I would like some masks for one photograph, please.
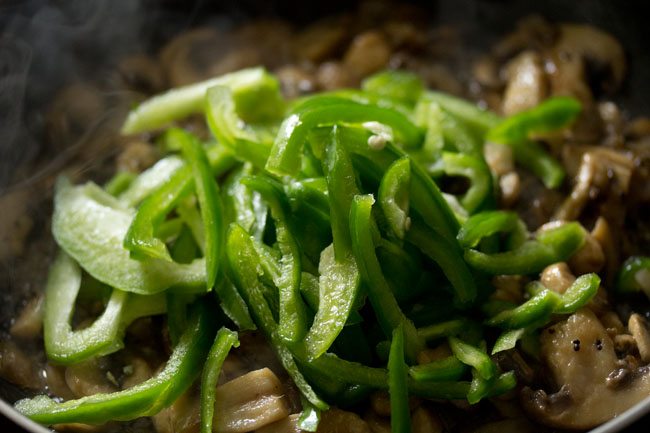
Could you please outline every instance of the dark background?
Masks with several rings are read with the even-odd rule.
[[[116,60],[128,53],[143,51],[153,51],[172,35],[184,29],[207,23],[228,26],[255,16],[274,16],[288,19],[297,24],[305,24],[326,15],[356,8],[358,2],[337,0],[320,1],[240,0],[211,1],[155,0],[48,0],[0,1],[0,191],[9,184],[13,168],[36,157],[42,144],[40,110],[57,89],[69,82],[106,74]],[[650,38],[650,1],[585,0],[517,1],[511,0],[410,1],[422,5],[431,11],[432,25],[439,23],[453,24],[461,28],[468,41],[478,49],[489,46],[498,36],[511,31],[518,18],[536,12],[553,21],[575,21],[592,23],[610,32],[620,40],[626,50],[629,63],[629,72],[621,97],[624,106],[633,113],[650,113],[650,56],[645,45]],[[648,432],[649,415],[627,432]],[[0,432],[22,431],[0,416]],[[7,319],[0,317],[0,325]]]

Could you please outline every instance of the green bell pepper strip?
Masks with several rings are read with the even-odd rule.
[[[527,141],[517,142],[510,144],[513,150],[515,161],[541,179],[545,186],[550,189],[553,189],[561,186],[565,178],[566,174],[561,163],[551,156],[536,142],[528,140]]]
[[[492,275],[527,275],[539,272],[550,264],[567,260],[577,251],[581,248],[585,241],[585,231],[579,223],[573,222],[553,228],[537,234],[536,240],[525,242],[513,250],[500,253],[490,254],[483,253],[474,249],[465,250],[465,260],[474,268]]]
[[[350,214],[350,225],[352,236],[352,245],[358,266],[363,279],[366,283],[368,296],[372,305],[379,323],[386,336],[390,336],[395,328],[401,326],[404,334],[407,357],[411,360],[415,360],[418,352],[423,349],[424,345],[413,324],[402,312],[393,294],[384,277],[375,252],[375,246],[372,236],[372,221],[371,211],[374,200],[371,195],[357,195],[354,199]]]
[[[479,245],[481,240],[497,233],[510,233],[516,229],[519,218],[516,213],[512,212],[511,211],[486,211],[470,216],[460,230],[457,236],[458,241],[463,248],[473,248]]]
[[[361,86],[364,91],[387,97],[401,101],[409,106],[413,107],[420,97],[424,90],[424,84],[418,76],[412,73],[401,71],[391,70],[377,73],[363,80]]]
[[[544,289],[522,304],[514,308],[503,311],[488,320],[486,323],[491,326],[496,326],[508,329],[515,329],[524,328],[537,323],[548,320],[561,301],[558,294],[548,289]]]
[[[441,92],[427,91],[422,95],[421,102],[435,102],[447,112],[464,123],[476,136],[483,137],[488,130],[495,126],[500,122],[500,118],[495,114],[487,110],[483,110],[476,105],[468,101]]]
[[[114,198],[92,183],[73,187],[66,178],[60,177],[57,182],[55,194],[54,214],[52,221],[52,231],[56,241],[62,249],[79,263],[83,269],[96,279],[112,287],[125,291],[146,295],[154,294],[172,287],[185,291],[203,291],[206,284],[205,259],[197,259],[188,264],[181,264],[154,259],[136,260],[130,258],[128,251],[123,248],[122,242],[132,222],[134,211],[129,208],[125,208]]]
[[[449,337],[448,342],[453,354],[457,357],[459,361],[474,368],[484,379],[489,380],[496,376],[497,370],[496,365],[484,351],[478,348],[468,344],[455,337]]]
[[[139,297],[120,290],[114,289],[103,313],[89,327],[73,332],[70,323],[76,299],[81,286],[81,268],[66,254],[61,251],[50,268],[45,291],[44,326],[44,336],[45,350],[48,358],[56,363],[66,365],[82,361],[95,356],[103,356],[123,348],[123,335],[126,328],[131,322],[139,317],[164,313],[166,308],[165,299],[159,295],[146,297],[146,303],[136,303],[132,298]]]
[[[600,283],[600,279],[597,274],[593,273],[582,275],[576,279],[561,297],[561,303],[557,305],[553,312],[555,314],[571,314],[587,304],[597,293]]]
[[[421,328],[417,328],[418,335],[427,342],[434,341],[438,339],[456,336],[468,336],[480,335],[480,324],[465,318],[458,318],[439,323],[434,324]]]
[[[118,199],[127,206],[136,206],[143,200],[166,182],[173,174],[177,170],[183,165],[182,159],[176,156],[169,156],[160,160],[155,164],[143,172],[134,179],[127,188],[118,195]]]
[[[164,243],[154,235],[155,227],[161,223],[169,212],[178,204],[181,199],[189,194],[194,186],[190,166],[183,166],[175,172],[169,180],[142,202],[132,222],[124,239],[124,247],[129,251],[134,259],[154,258],[171,262],[172,260]]]
[[[235,88],[244,88],[252,83],[257,83],[269,74],[262,68],[251,68],[231,73],[194,84],[173,89],[145,101],[129,113],[121,132],[125,134],[133,134],[158,129],[173,121],[181,120],[189,115],[202,112],[204,105],[205,95],[208,89],[215,86],[227,86]],[[259,104],[260,109],[264,110],[264,104]]]
[[[137,176],[135,173],[130,172],[126,171],[122,171],[117,173],[105,184],[103,188],[109,194],[116,197],[120,195],[129,188],[132,183]]]
[[[192,168],[185,164],[180,167],[163,183],[142,202],[132,222],[124,239],[124,247],[137,259],[148,257],[171,261],[166,247],[163,242],[155,237],[155,227],[162,222],[168,213],[192,190],[194,183]],[[206,150],[207,158],[212,169],[212,173],[216,178],[230,169],[236,161],[230,151],[220,146],[212,146]]]
[[[237,327],[240,331],[251,330],[255,330],[256,326],[251,317],[247,306],[234,285],[227,275],[221,275],[215,286],[215,292],[220,302],[220,306],[224,313]]]
[[[320,409],[311,404],[308,400],[301,396],[301,402],[302,410],[297,422],[297,425],[300,430],[310,432],[316,432],[320,423],[321,413]]]
[[[388,364],[388,375],[391,413],[391,433],[410,433],[411,427],[408,390],[407,386],[408,368],[404,359],[404,335],[402,326],[400,324],[393,332]]]
[[[310,130],[317,126],[347,123],[379,122],[393,129],[405,147],[414,147],[421,144],[421,131],[408,118],[398,111],[369,104],[364,104],[338,97],[321,95],[311,97],[293,109],[289,116],[284,120],[272,148],[265,168],[270,172],[277,175],[290,175],[295,174],[299,171],[303,145]]]
[[[393,163],[389,168],[382,179],[378,190],[379,203],[383,212],[390,229],[397,239],[404,239],[405,233],[408,229],[410,225],[410,220],[408,216],[409,206],[409,193],[411,177],[410,158],[401,158]]]
[[[319,307],[311,327],[305,337],[304,342],[309,358],[318,358],[329,348],[345,325],[352,310],[360,284],[360,276],[358,267],[353,255],[349,254],[341,262],[335,259],[334,249],[331,245],[322,252],[319,267]]]
[[[209,352],[203,368],[200,391],[200,405],[201,433],[212,433],[212,428],[214,413],[217,383],[220,375],[222,366],[226,358],[232,347],[239,347],[238,334],[226,328],[221,328],[217,333],[215,340]]]
[[[449,280],[453,286],[455,299],[461,306],[467,306],[475,300],[477,293],[475,282],[469,269],[461,257],[453,254],[457,243],[451,243],[428,227],[417,218],[412,218],[411,228],[407,233],[406,240],[416,246],[427,256],[439,265],[445,275]]]
[[[262,199],[260,194],[247,188],[241,181],[245,177],[252,175],[254,170],[252,164],[244,164],[229,175],[222,187],[222,201],[224,205],[225,220],[229,223],[235,222],[240,225],[258,241],[262,240],[267,221],[268,207]]]
[[[426,224],[450,242],[448,254],[461,255],[460,250],[455,239],[459,225],[453,213],[435,183],[420,165],[412,162],[411,166],[410,199],[410,208],[412,212],[418,214]],[[375,180],[378,184],[390,165],[396,160],[407,155],[404,151],[389,143],[381,150],[373,150],[367,145],[370,134],[366,129],[355,127],[339,127],[340,140],[352,156],[355,167],[359,172],[366,174]]]
[[[618,274],[615,286],[618,292],[622,294],[634,293],[642,290],[650,299],[650,257],[640,256],[631,256],[623,264]]]
[[[509,117],[504,120],[490,130],[487,135],[488,140],[499,143],[508,144],[523,141],[528,139],[535,135],[551,132],[563,129],[569,126],[577,117],[580,113],[582,108],[580,103],[577,99],[570,97],[564,97],[560,96],[547,99],[537,106]]]
[[[166,133],[174,135],[177,140],[182,143],[182,152],[192,172],[196,194],[200,208],[203,228],[204,242],[198,242],[199,246],[204,245],[203,251],[206,262],[207,288],[208,292],[213,288],[219,269],[220,258],[225,244],[224,240],[225,232],[223,218],[223,207],[219,194],[219,188],[214,178],[206,155],[200,142],[195,137],[180,129],[172,129]]]
[[[439,92],[426,92],[420,100],[436,102],[447,112],[461,121],[472,131],[474,135],[483,139],[489,131],[499,126],[502,121],[496,114],[481,109],[470,102]],[[565,175],[561,165],[540,146],[525,138],[521,140],[513,141],[506,143],[512,146],[516,161],[542,179],[547,187],[554,188],[561,184]],[[536,125],[529,133],[542,132]]]
[[[290,342],[296,342],[303,337],[307,326],[307,311],[300,294],[301,278],[302,269],[301,264],[301,251],[299,245],[294,236],[295,231],[291,219],[291,211],[288,199],[283,190],[282,185],[272,179],[260,176],[243,178],[242,183],[249,188],[259,193],[267,203],[275,222],[276,238],[281,254],[278,272],[273,278],[274,283],[279,290],[279,322],[278,331],[280,336]]]
[[[229,264],[233,277],[233,281],[246,303],[255,322],[270,341],[284,367],[304,397],[310,401],[314,406],[325,411],[329,406],[315,393],[298,368],[292,354],[278,334],[275,319],[264,295],[265,290],[261,285],[259,277],[263,272],[257,250],[254,245],[254,241],[244,229],[234,222],[228,230],[226,251]]]
[[[470,187],[460,198],[460,202],[470,215],[483,205],[491,197],[492,185],[492,177],[489,168],[482,157],[459,153],[443,152],[441,161],[442,170],[448,175],[466,177],[470,182]]]
[[[214,338],[214,324],[208,307],[200,305],[192,316],[189,325],[171,355],[165,367],[158,375],[128,389],[112,393],[102,393],[63,402],[58,402],[44,395],[18,401],[15,406],[16,410],[36,422],[47,425],[66,423],[77,423],[100,424],[110,421],[126,421],[145,416],[152,416],[171,404],[190,387],[200,372]]]
[[[207,91],[206,102],[206,120],[211,131],[218,141],[231,149],[238,158],[250,162],[258,168],[264,168],[273,143],[276,129],[274,123],[256,124],[245,123],[240,117],[236,99],[237,95],[233,90],[226,86],[214,86]],[[281,115],[284,111],[283,102],[279,90],[279,82],[267,74],[260,82],[246,90],[250,95],[251,100],[257,99],[259,106],[264,107],[268,106],[275,107],[275,116]]]
[[[455,356],[449,356],[449,357],[424,364],[410,367],[409,370],[409,374],[415,381],[422,382],[428,382],[455,381],[460,379],[467,371],[468,367]]]
[[[350,209],[354,195],[358,193],[355,174],[349,156],[342,143],[338,128],[334,126],[326,151],[326,157],[323,165],[326,177],[330,207],[330,219],[332,228],[333,244],[322,251],[319,266],[319,307],[311,327],[305,337],[304,342],[309,358],[316,358],[326,352],[341,331],[354,307],[358,294],[361,280],[358,267],[353,253],[349,222]]]
[[[497,339],[493,347],[491,354],[493,355],[500,352],[512,349],[516,346],[517,341],[523,337],[527,330],[526,328],[518,328],[520,329],[509,330],[503,331]]]
[[[513,147],[514,154],[516,161],[542,179],[546,187],[553,188],[560,186],[564,179],[565,174],[562,165],[553,158],[549,156],[539,144],[530,140],[531,136],[563,129],[569,126],[577,117],[581,110],[581,104],[576,99],[568,97],[557,97],[548,99],[532,109],[519,113],[504,120],[489,131],[486,138],[493,142],[509,145]]]
[[[426,129],[423,145],[421,149],[416,149],[409,151],[409,155],[418,161],[428,172],[430,167],[436,163],[443,151],[447,146],[443,130],[443,122],[446,115],[437,103],[433,102],[421,102],[416,105],[414,115],[416,125]]]

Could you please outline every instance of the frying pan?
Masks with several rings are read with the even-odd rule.
[[[43,109],[58,89],[72,82],[107,78],[119,58],[135,52],[153,51],[174,34],[198,25],[228,26],[261,16],[280,17],[298,25],[303,25],[329,14],[356,9],[356,2],[337,0],[322,1],[240,0],[212,1],[152,0],[65,0],[54,2],[42,0],[28,0],[19,2],[0,2],[0,139],[0,196],[27,190],[34,203],[24,207],[36,222],[29,239],[36,239],[47,231],[47,216],[51,211],[46,192],[50,186],[46,180],[65,167],[70,158],[70,150],[49,149],[43,145],[44,118]],[[650,3],[641,1],[594,0],[590,1],[441,0],[415,3],[429,11],[432,25],[443,23],[457,27],[473,50],[484,50],[501,35],[512,30],[518,19],[536,12],[555,22],[569,21],[590,23],[611,33],[621,42],[626,51],[628,63],[627,79],[617,101],[628,113],[650,114],[650,60],[644,44],[650,36],[647,19],[650,15]],[[16,274],[25,264],[10,260],[0,262],[0,339],[23,302],[41,290],[38,277],[31,285],[19,284]],[[592,433],[608,433],[641,429],[644,422],[650,421],[650,397],[619,417],[595,429]],[[0,422],[12,422],[31,432],[45,432],[49,430],[30,421],[13,410],[11,404],[25,393],[0,379],[0,412],[7,418]],[[29,265],[35,276],[44,277],[48,262],[40,256]],[[103,155],[88,155],[87,164],[82,169],[100,166]],[[92,138],[93,132],[101,131],[101,125],[92,125],[81,140]],[[36,171],[19,169],[39,161]],[[70,147],[78,150],[82,143]]]

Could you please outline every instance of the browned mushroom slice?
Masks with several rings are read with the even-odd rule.
[[[587,202],[605,191],[618,197],[628,191],[634,165],[632,158],[628,153],[605,148],[593,148],[583,154],[580,167],[575,179],[575,184],[570,195],[557,210],[553,219],[558,220],[573,220],[579,217]]]
[[[391,48],[389,42],[383,34],[377,31],[369,31],[356,36],[350,45],[344,56],[343,61],[344,65],[352,71],[356,76],[361,78],[371,74],[385,67],[389,63],[391,52]]]
[[[131,90],[148,94],[152,94],[162,91],[165,87],[165,78],[160,66],[156,60],[146,55],[140,54],[127,57],[121,60],[117,68],[118,74],[121,81],[125,87]]]
[[[222,385],[217,388],[215,400],[215,411],[213,425],[213,431],[220,433],[232,433],[249,432],[282,419],[289,415],[289,410],[286,398],[283,394],[282,385],[273,372],[266,367],[246,374]]]
[[[548,91],[545,72],[544,72],[542,59],[539,54],[532,51],[525,51],[512,60],[506,67],[508,83],[504,93],[502,108],[503,115],[509,116],[534,107],[538,105],[546,98]]]
[[[12,336],[25,339],[34,338],[38,336],[41,333],[43,320],[43,313],[44,297],[42,294],[35,297],[28,302],[10,328],[10,332]]]
[[[562,24],[560,28],[560,36],[554,49],[562,56],[573,56],[582,58],[586,63],[591,75],[594,75],[601,79],[600,86],[607,92],[613,92],[618,89],[624,78],[626,65],[624,52],[622,47],[618,41],[608,33],[589,25],[579,24]]]
[[[542,390],[534,391],[526,387],[523,392],[523,404],[528,413],[542,423],[553,427],[572,429],[589,429],[617,416],[650,395],[650,373],[646,367],[635,371],[621,369],[614,348],[614,344],[602,324],[589,309],[581,309],[567,319],[554,325],[543,332],[541,338],[541,351],[543,360],[547,365],[558,390],[555,394],[548,394]],[[621,380],[613,381],[614,376],[622,376]]]

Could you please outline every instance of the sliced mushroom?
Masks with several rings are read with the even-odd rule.
[[[585,237],[585,243],[568,261],[569,266],[575,275],[580,275],[593,272],[599,272],[603,267],[605,263],[605,256],[601,246],[591,233],[587,233]]]
[[[280,382],[273,372],[266,367],[246,374],[222,385],[217,388],[213,430],[220,433],[231,433],[248,432],[285,418],[289,415],[288,405]]]
[[[617,39],[604,31],[593,26],[581,24],[561,24],[558,40],[554,48],[560,56],[569,57],[579,57],[585,61],[590,75],[600,79],[599,85],[605,92],[613,92],[617,90],[624,79],[626,66],[625,55],[622,47]]]
[[[121,60],[117,68],[120,80],[127,89],[146,94],[153,94],[161,91],[166,87],[165,78],[162,69],[156,60],[146,55],[140,54],[127,57]]]
[[[390,401],[390,397],[386,391],[379,391],[372,394],[370,398],[371,408],[377,415],[385,417],[389,417],[391,412]]]
[[[44,297],[42,294],[35,297],[28,302],[22,310],[17,319],[13,323],[10,329],[10,332],[12,336],[25,339],[34,338],[41,333],[43,320],[43,313]]]
[[[635,340],[638,351],[642,361],[645,363],[650,363],[650,333],[647,321],[640,315],[635,313],[630,316],[628,323],[628,328]]]
[[[32,229],[34,222],[28,213],[29,208],[29,204],[32,198],[31,192],[26,189],[20,189],[8,194],[0,196],[0,207],[3,211],[0,217],[0,262],[9,259],[21,256],[25,250],[25,240]]]
[[[60,152],[78,141],[97,121],[105,116],[106,104],[104,97],[98,89],[86,83],[76,83],[65,88],[57,94],[46,115],[46,125],[49,142],[55,152]]]
[[[278,69],[275,73],[281,85],[282,91],[285,97],[292,99],[314,91],[316,86],[316,80],[312,70],[308,70],[308,68],[294,65],[288,65]]]
[[[299,60],[317,63],[336,57],[336,55],[350,36],[349,32],[350,27],[346,17],[338,17],[336,18],[328,18],[311,25],[297,35],[294,41],[294,51],[296,56]]]
[[[538,105],[546,98],[548,91],[548,87],[544,70],[541,56],[533,51],[524,51],[508,63],[506,67],[507,84],[504,94],[502,105],[502,111],[504,115],[509,116],[534,107]]]
[[[40,389],[42,378],[38,374],[33,361],[27,354],[10,339],[0,340],[0,377],[18,386],[29,389]]]
[[[436,415],[429,410],[423,407],[419,407],[414,410],[411,416],[412,426],[412,433],[441,433],[444,431],[442,423]]]
[[[137,140],[133,141],[129,141],[122,152],[117,156],[116,160],[117,172],[129,172],[138,174],[155,164],[160,157],[158,150],[152,145],[143,141]]]
[[[365,77],[385,67],[388,63],[390,59],[391,51],[390,45],[385,36],[381,33],[377,31],[368,31],[355,37],[346,52],[343,58],[343,62],[348,69],[359,78]]]
[[[324,90],[333,90],[346,87],[351,87],[357,85],[358,80],[355,74],[351,72],[349,68],[340,62],[333,61],[329,62],[326,62],[320,65],[316,73],[316,80],[320,88]]]
[[[164,409],[151,418],[157,433],[198,433],[200,430],[200,400],[196,388],[192,387],[182,395],[170,406]]]
[[[355,413],[336,408],[332,408],[322,414],[318,429],[318,433],[338,433],[342,432],[351,433],[371,433],[370,427],[368,425],[360,416]]]
[[[103,360],[94,358],[67,367],[65,371],[65,379],[66,383],[72,392],[77,398],[100,393],[108,393],[117,391],[117,387],[113,380],[107,375],[107,371],[102,364]]]
[[[573,283],[576,278],[569,268],[569,266],[564,262],[560,262],[547,266],[542,272],[540,278],[541,283],[546,287],[558,293],[563,294]]]
[[[293,414],[271,424],[265,426],[256,430],[256,433],[302,433],[303,431],[298,426],[299,414]]]
[[[543,332],[540,339],[542,359],[546,364],[559,391],[554,394],[548,394],[542,390],[534,391],[526,387],[523,392],[523,404],[528,413],[542,423],[553,427],[572,429],[586,429],[591,428],[619,415],[643,399],[650,395],[650,370],[642,369],[635,373],[631,372],[629,380],[615,388],[608,385],[608,378],[620,369],[613,342],[602,324],[589,309],[581,309],[567,319],[554,325]]]
[[[575,184],[570,195],[556,211],[553,220],[573,220],[579,217],[583,209],[589,201],[605,191],[614,196],[619,197],[628,191],[634,165],[631,156],[627,153],[605,148],[594,148],[583,154],[579,171],[575,179]]]

